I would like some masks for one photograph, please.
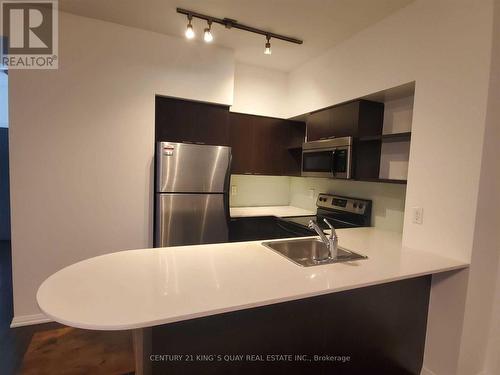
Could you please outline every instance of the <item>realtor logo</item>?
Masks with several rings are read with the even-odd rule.
[[[1,1],[2,36],[1,57],[1,65],[8,69],[58,69],[58,24],[57,1]]]

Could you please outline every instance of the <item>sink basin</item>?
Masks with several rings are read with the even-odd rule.
[[[368,257],[340,247],[338,249],[338,257],[335,259],[328,259],[320,261],[315,260],[314,258],[323,258],[329,253],[326,245],[321,240],[312,238],[310,239],[305,239],[277,241],[264,242],[261,244],[285,257],[297,264],[305,267],[358,260],[365,259]]]

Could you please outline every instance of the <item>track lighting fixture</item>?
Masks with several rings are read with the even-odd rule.
[[[194,29],[193,29],[191,21],[192,21],[192,15],[190,14],[187,15],[188,19],[188,24],[185,33],[186,38],[189,39],[193,39],[195,36]]]
[[[266,41],[264,54],[268,55],[272,54],[270,40],[272,38],[277,39],[296,44],[303,44],[302,40],[274,33],[243,24],[233,19],[227,18],[218,18],[188,10],[180,8],[176,8],[178,13],[186,15],[188,18],[188,25],[185,34],[187,39],[193,39],[195,35],[191,22],[193,17],[207,21],[208,27],[204,29],[204,41],[208,43],[213,41],[213,36],[211,32],[211,27],[212,23],[223,25],[227,29],[237,29],[262,35],[266,37]]]
[[[210,20],[206,22],[208,22],[208,26],[204,31],[204,41],[208,43],[212,42],[213,40],[213,36],[211,32],[211,27],[212,21]]]
[[[270,36],[266,36],[266,41],[264,54],[269,55],[271,55],[272,54],[270,40]]]

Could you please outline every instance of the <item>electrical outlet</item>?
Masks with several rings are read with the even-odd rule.
[[[231,188],[231,195],[237,195],[237,190],[238,190],[236,185],[232,185]]]
[[[413,207],[412,210],[412,222],[416,224],[423,224],[423,208],[421,207]]]

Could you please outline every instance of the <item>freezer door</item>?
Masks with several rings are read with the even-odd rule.
[[[181,192],[190,193],[207,192],[218,193],[226,191],[230,172],[231,148],[224,146],[217,146],[201,145],[167,142],[158,142],[156,151],[157,159],[157,181],[156,192],[171,192],[176,193]]]
[[[228,242],[228,225],[225,194],[156,194],[156,213],[155,246],[159,247]]]

